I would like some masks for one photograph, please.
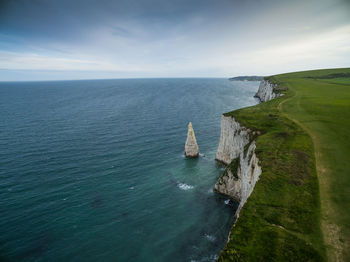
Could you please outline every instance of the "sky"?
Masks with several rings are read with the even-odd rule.
[[[240,75],[267,75],[312,69],[350,67],[350,0],[151,0],[0,0],[0,81],[53,80],[75,79],[173,77],[228,77]]]

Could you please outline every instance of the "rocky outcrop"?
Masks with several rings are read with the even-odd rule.
[[[223,115],[221,119],[221,132],[219,145],[216,156],[216,160],[220,161],[226,165],[225,171],[218,180],[214,188],[215,191],[229,196],[239,201],[239,206],[236,212],[236,217],[238,217],[240,211],[250,195],[253,191],[255,185],[262,171],[259,165],[259,160],[255,153],[256,146],[255,139],[260,135],[260,131],[253,131],[243,126],[231,116]],[[259,98],[261,102],[265,102],[277,97],[281,96],[280,92],[286,89],[279,87],[278,86],[265,79],[261,81],[255,97]]]
[[[260,83],[259,88],[256,94],[255,93],[255,97],[259,98],[261,102],[265,102],[277,97],[281,95],[274,92],[275,85],[270,82],[267,80],[262,80]]]
[[[217,152],[216,156],[216,160],[217,160],[227,165],[231,163],[232,160],[238,157],[243,150],[245,145],[249,142],[249,137],[247,129],[243,127],[231,117],[226,116],[222,115],[221,120],[221,130],[219,146]]]
[[[199,153],[199,150],[195,135],[191,122],[189,122],[188,126],[187,141],[186,139],[185,150],[185,156],[191,158],[198,157]]]
[[[217,182],[214,189],[216,192],[224,194],[236,199],[240,203],[235,215],[238,217],[240,211],[243,206],[252,192],[256,183],[257,182],[262,171],[259,165],[259,160],[256,155],[255,152],[256,145],[254,139],[260,134],[256,131],[252,131],[241,125],[232,117],[223,115],[221,122],[221,132],[220,141],[216,157],[217,160],[227,165],[224,172]]]

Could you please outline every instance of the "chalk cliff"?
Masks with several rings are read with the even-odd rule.
[[[252,192],[256,183],[257,182],[262,171],[259,165],[259,160],[255,153],[256,146],[255,139],[260,135],[260,131],[253,131],[243,126],[231,116],[222,115],[221,122],[221,129],[220,140],[216,156],[216,160],[220,161],[226,165],[225,171],[218,180],[214,188],[215,191],[229,196],[235,199],[240,203],[236,213],[237,218],[241,209]],[[266,102],[281,95],[275,92],[275,86],[267,80],[261,80],[258,91],[255,96],[259,98],[261,102]]]
[[[195,135],[191,122],[189,122],[188,126],[188,130],[186,142],[185,147],[185,156],[188,157],[195,158],[193,157],[198,157],[199,153],[199,150]]]
[[[270,82],[267,80],[262,80],[260,83],[259,88],[256,94],[255,93],[255,97],[259,98],[261,102],[265,102],[277,97],[281,95],[274,92],[275,85]]]
[[[238,157],[243,150],[245,145],[249,142],[248,130],[242,126],[231,117],[229,117],[222,115],[221,120],[221,130],[219,146],[217,152],[216,156],[216,160],[217,160],[227,165],[231,163],[232,160]]]
[[[261,168],[259,165],[259,160],[256,156],[255,151],[256,145],[254,139],[259,133],[256,131],[252,131],[242,126],[231,116],[222,116],[220,141],[216,157],[217,160],[227,165],[224,172],[217,182],[214,189],[215,191],[229,196],[240,202],[239,206],[236,212],[236,216],[238,217],[240,211],[243,206],[252,192],[256,183],[258,180],[261,173]]]

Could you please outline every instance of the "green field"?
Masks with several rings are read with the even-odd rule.
[[[248,201],[242,210],[238,221],[231,231],[229,242],[220,255],[218,261],[350,261],[350,162],[350,69],[336,69],[301,72],[273,76],[269,79],[278,84],[284,96],[259,105],[227,113],[249,128],[262,131],[262,135],[257,138],[257,153],[263,172],[260,179]]]

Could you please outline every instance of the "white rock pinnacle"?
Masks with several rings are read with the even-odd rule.
[[[191,121],[190,123],[189,121],[188,127],[188,131],[187,138],[185,146],[185,156],[188,157],[198,157],[199,153],[199,150],[192,125]]]

